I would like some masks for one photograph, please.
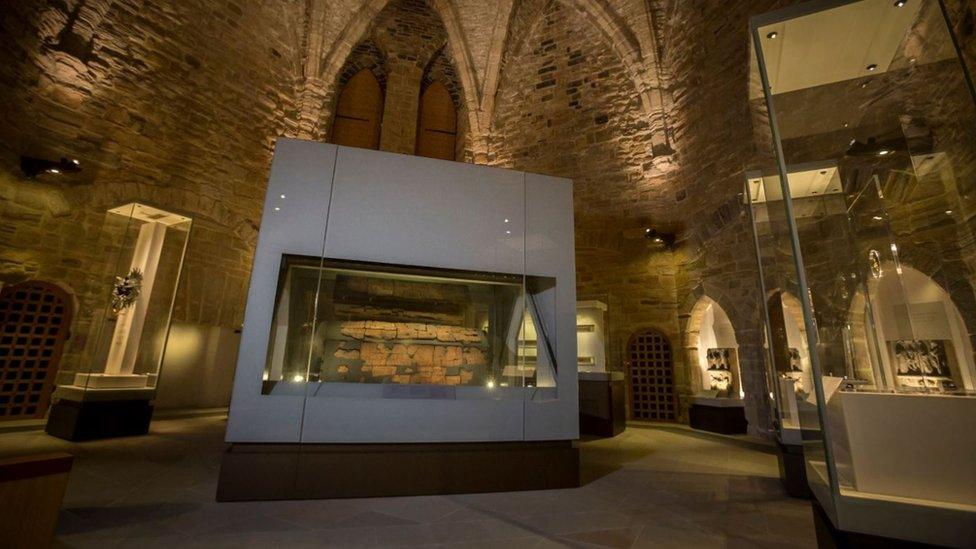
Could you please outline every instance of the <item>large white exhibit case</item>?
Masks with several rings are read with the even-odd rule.
[[[223,460],[218,500],[388,495],[543,488],[578,485],[578,458],[572,442],[578,438],[575,282],[572,181],[553,177],[280,137],[276,145],[253,268],[226,437],[232,445]]]

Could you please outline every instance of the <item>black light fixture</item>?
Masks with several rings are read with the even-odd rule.
[[[907,4],[907,0],[897,0],[893,3],[894,7],[899,8],[903,7]]]
[[[25,156],[21,156],[21,161],[20,166],[22,171],[27,178],[32,179],[43,173],[56,175],[66,173],[75,173],[81,171],[80,162],[76,159],[68,159],[63,157],[58,161],[54,161]]]
[[[866,70],[871,71],[873,71],[877,69],[877,64],[873,64],[873,63],[866,66]]]
[[[658,244],[670,249],[672,248],[676,240],[676,235],[669,233],[663,233],[651,228],[646,228],[644,234],[644,238],[656,244]]]
[[[774,31],[770,31],[772,32],[767,33],[766,37],[769,39],[774,39],[778,37],[778,32]]]

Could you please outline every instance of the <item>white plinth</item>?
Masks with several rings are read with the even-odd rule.
[[[75,375],[74,385],[80,387],[85,387],[89,389],[123,389],[146,388],[149,384],[149,376],[137,374],[101,374],[79,373]]]

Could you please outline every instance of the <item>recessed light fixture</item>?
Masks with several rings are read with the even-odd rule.
[[[76,159],[68,159],[63,157],[58,161],[53,161],[32,157],[20,156],[20,165],[22,173],[29,179],[33,179],[39,175],[44,174],[62,174],[73,173],[81,171],[80,162]]]
[[[907,0],[896,0],[893,5],[897,8],[900,8],[905,6],[907,2]]]
[[[772,32],[767,33],[766,37],[769,39],[774,39],[778,37],[778,32],[774,31],[770,31]]]
[[[504,223],[509,223],[510,221],[507,217],[505,220],[504,218]]]
[[[877,69],[877,64],[872,64],[874,63],[867,65],[866,69],[869,71],[873,71]]]
[[[509,235],[511,234],[511,231],[510,230],[506,230],[506,234]]]
[[[953,210],[946,210],[945,213],[947,215],[951,215],[953,212]]]
[[[276,212],[281,210],[281,208],[276,206],[275,208],[274,206],[274,211],[276,211]]]
[[[654,239],[653,237],[653,242],[658,243],[662,243],[663,241],[664,240],[660,237],[655,237]]]
[[[280,197],[282,199],[286,199],[286,195],[285,194],[281,194]]]
[[[882,221],[884,217],[876,215],[871,218],[876,221]]]
[[[645,234],[647,234],[651,233],[652,229],[650,228],[646,228],[645,230]]]
[[[883,149],[877,152],[877,154],[880,156],[885,156],[891,154],[893,151],[887,149]]]

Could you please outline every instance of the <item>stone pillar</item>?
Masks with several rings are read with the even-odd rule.
[[[390,64],[387,82],[380,145],[381,150],[405,154],[415,154],[417,123],[422,70],[415,65],[404,62],[394,62]]]
[[[165,224],[157,222],[148,222],[141,227],[134,251],[130,269],[139,269],[143,275],[141,294],[131,306],[119,313],[104,373],[114,375],[128,375],[133,373],[148,307],[158,267],[161,251],[167,228]]]

